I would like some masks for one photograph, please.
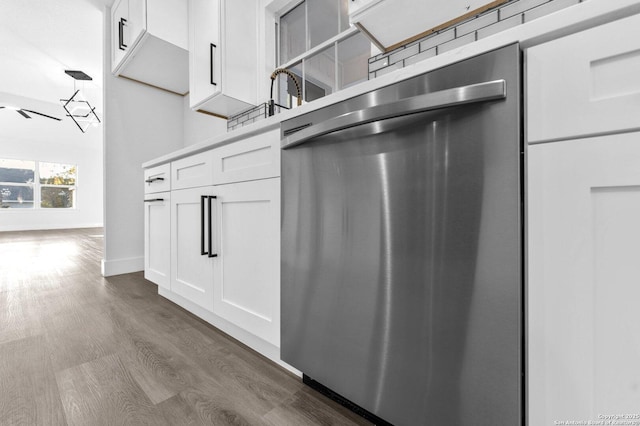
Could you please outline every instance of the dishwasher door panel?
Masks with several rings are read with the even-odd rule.
[[[521,150],[517,95],[515,100],[497,100],[392,118],[320,136],[282,152],[282,359],[321,384],[385,420],[398,425],[516,425],[522,422],[522,275]]]

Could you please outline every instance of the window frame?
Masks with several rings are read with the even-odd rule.
[[[332,48],[334,55],[334,89],[333,93],[344,89],[339,87],[339,75],[338,44],[342,41],[361,32],[357,27],[349,25],[347,29],[339,33],[325,41],[309,49],[310,43],[310,39],[308,31],[308,9],[306,6],[307,0],[302,0],[290,4],[280,13],[275,21],[276,37],[276,59],[277,67],[287,69],[295,65],[300,64],[301,74],[300,79],[302,100],[306,102],[306,60],[327,49]],[[305,2],[305,46],[308,50],[284,63],[281,63],[281,39],[280,41],[281,27],[280,21],[283,16]],[[291,95],[287,101],[289,106],[293,106],[292,97]],[[280,87],[278,81],[278,98],[280,94]],[[314,80],[309,80],[312,84]],[[340,21],[335,23],[339,25]]]
[[[3,157],[2,160],[33,161],[35,165],[34,176],[34,181],[32,184],[26,183],[17,183],[0,181],[0,186],[14,186],[31,187],[33,191],[33,208],[0,208],[0,212],[16,212],[23,213],[29,211],[73,211],[77,210],[77,191],[79,178],[78,165],[71,163],[64,163],[52,161],[36,160],[28,160]],[[69,165],[75,167],[75,185],[66,185],[44,184],[40,183],[40,163],[48,163]],[[41,190],[45,187],[62,188],[71,189],[73,196],[73,207],[41,207],[42,197]]]

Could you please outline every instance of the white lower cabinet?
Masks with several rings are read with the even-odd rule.
[[[170,278],[163,287],[162,294],[224,331],[263,353],[265,347],[275,361],[280,343],[280,191],[278,139],[276,133],[270,132],[228,145],[171,162],[171,193],[147,195],[152,198],[165,198],[164,203],[158,200],[146,203],[150,225],[161,228],[161,224],[155,222],[153,214],[158,215],[152,207],[168,206],[163,212],[166,233],[170,228],[170,235],[163,244],[170,247],[165,257],[154,256],[154,238],[146,238],[147,261],[170,269]],[[159,173],[160,166],[147,171]]]
[[[640,133],[628,133],[528,146],[528,365],[529,425],[552,425],[560,421],[601,421],[611,415],[640,415],[640,321],[637,315],[640,301],[640,264],[639,260],[640,226]],[[617,420],[639,422],[639,417]]]
[[[215,195],[213,186],[193,188],[171,191],[171,291],[176,294],[210,311],[213,310],[214,269],[216,264],[216,257],[209,257],[209,201],[214,205],[214,200],[207,197]]]
[[[144,201],[144,221],[145,227],[144,231],[145,245],[145,264],[144,275],[146,279],[153,282],[159,286],[168,289],[170,286],[170,192],[155,193],[147,194]]]
[[[280,178],[275,178],[216,186],[217,205],[216,222],[219,230],[217,266],[215,270],[214,301],[214,313],[228,321],[277,346],[280,344],[280,273],[279,256],[280,250]]]

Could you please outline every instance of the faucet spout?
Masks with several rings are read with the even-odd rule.
[[[294,83],[296,88],[297,102],[297,106],[301,106],[302,102],[301,90],[298,82],[293,73],[286,69],[282,68],[278,68],[270,75],[271,81],[270,98],[268,115],[271,116],[275,114],[275,104],[273,96],[273,90],[274,84],[276,77],[280,74],[284,74],[288,76]]]

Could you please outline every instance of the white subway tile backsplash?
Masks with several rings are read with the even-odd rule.
[[[398,69],[403,68],[404,64],[401,61],[388,67],[380,69],[381,70],[376,71],[376,77],[387,74],[393,71]]]
[[[504,20],[518,14],[520,14],[526,10],[527,10],[545,3],[549,2],[551,0],[519,0],[515,2],[511,2],[503,7],[499,9],[499,14],[500,20]]]
[[[443,43],[455,39],[455,29],[450,29],[432,36],[428,36],[425,40],[420,43],[420,51],[424,51]]]
[[[476,33],[470,33],[466,35],[461,37],[460,37],[448,42],[438,46],[437,48],[438,54],[444,53],[445,52],[456,48],[472,42],[476,40]]]
[[[430,49],[422,52],[414,56],[408,58],[404,60],[405,66],[407,66],[420,61],[431,57],[436,56],[436,47],[434,47]]]
[[[369,71],[372,72],[376,71],[380,69],[389,65],[389,58],[388,56],[380,59],[370,64],[369,65]]]
[[[393,64],[401,60],[419,53],[419,44],[415,44],[411,46],[400,50],[398,50],[394,53],[390,55],[389,60],[389,64]]]
[[[464,23],[456,27],[456,36],[459,37],[475,31],[479,29],[497,22],[498,20],[498,12],[499,11],[495,10],[491,12],[480,16]]]
[[[524,21],[527,22],[549,14],[573,5],[578,4],[581,0],[554,0],[529,10],[524,13]]]
[[[518,14],[507,19],[499,21],[499,22],[484,28],[478,30],[477,34],[477,38],[479,39],[501,32],[518,25],[522,23],[522,15]]]

